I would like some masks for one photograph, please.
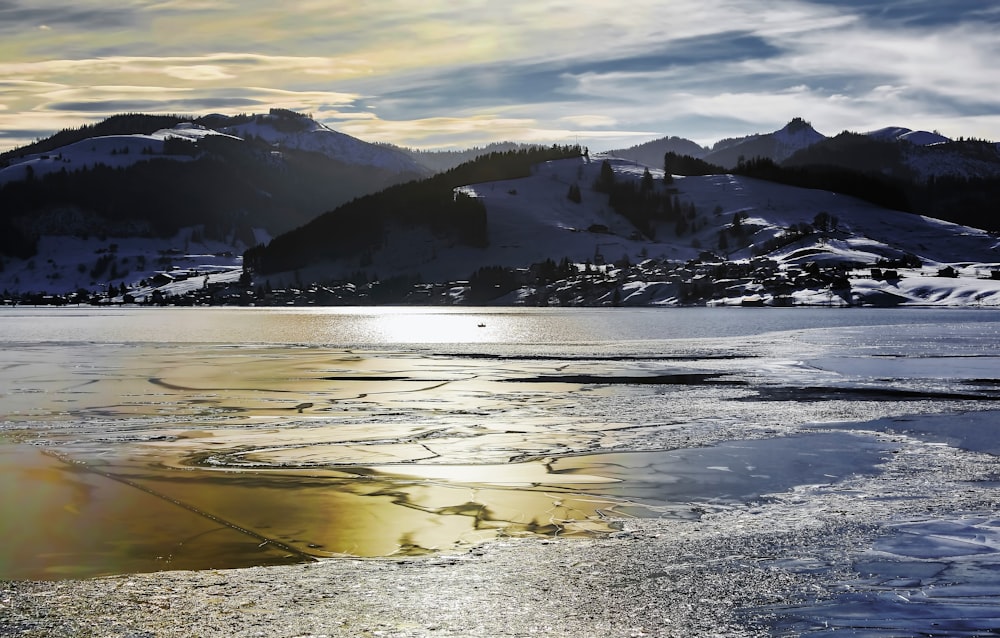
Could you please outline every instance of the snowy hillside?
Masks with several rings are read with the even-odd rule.
[[[441,283],[458,302],[468,290],[468,278],[480,268],[496,266],[519,272],[548,260],[575,264],[575,270],[543,291],[528,280],[499,301],[503,303],[534,303],[550,297],[562,303],[597,304],[652,305],[688,303],[755,304],[1000,305],[1000,249],[997,238],[984,231],[882,208],[850,197],[725,174],[664,180],[662,171],[622,159],[597,155],[537,164],[529,177],[465,185],[456,189],[485,205],[489,239],[487,247],[471,247],[423,227],[396,223],[385,231],[381,247],[366,257],[365,266],[355,257],[327,260],[292,273],[268,275],[267,286],[295,287],[297,282],[389,279],[400,276]],[[138,239],[44,239],[34,259],[5,261],[0,283],[8,292],[98,290],[114,300],[149,300],[152,295],[193,294],[201,290],[231,295],[242,273],[240,258],[229,245],[205,241],[195,228],[175,236],[170,248]],[[674,203],[681,217],[655,219],[646,233],[613,208],[606,193],[593,190],[606,164],[618,183],[652,181],[653,192]]]
[[[300,114],[276,109],[264,116],[210,116],[190,121],[171,116],[119,115],[92,126],[65,130],[29,146],[0,155],[0,256],[61,261],[41,252],[49,238],[80,239],[113,237],[120,246],[127,237],[157,239],[157,250],[176,249],[174,238],[184,233],[226,245],[224,252],[239,253],[256,243],[258,234],[272,236],[289,231],[346,202],[428,173],[399,149],[369,144],[338,133]],[[53,290],[80,278],[67,276],[59,286],[50,280],[44,290]]]
[[[884,208],[831,192],[803,189],[732,175],[674,177],[671,184],[664,183],[662,171],[648,169],[658,191],[676,197],[686,211],[683,231],[677,221],[657,220],[648,237],[609,204],[608,196],[591,189],[606,161],[619,181],[641,181],[647,168],[619,158],[598,156],[554,161],[537,166],[530,177],[469,185],[456,189],[481,201],[487,209],[489,246],[478,249],[442,239],[429,231],[397,226],[387,233],[382,248],[371,255],[370,277],[419,276],[425,283],[463,280],[480,268],[494,266],[517,270],[549,260],[574,262],[581,273],[592,266],[596,275],[616,282],[624,304],[667,304],[692,302],[690,290],[699,278],[710,279],[724,269],[757,274],[703,290],[700,303],[740,303],[753,298],[764,304],[783,303],[829,304],[835,295],[838,304],[1000,304],[1000,282],[993,273],[1000,270],[998,239],[983,231]],[[311,281],[339,280],[357,274],[360,268],[356,258],[319,262],[295,275]],[[609,288],[590,283],[592,297],[576,289],[570,299],[583,304],[610,304]],[[503,303],[533,303],[538,291],[528,285],[503,298]],[[887,277],[871,275],[876,264],[886,264]],[[581,188],[579,203],[567,196],[573,186]],[[832,292],[835,280],[850,287]],[[580,282],[563,281],[563,288],[579,287]],[[826,273],[811,280],[805,272]]]
[[[635,261],[644,255],[677,260],[693,259],[705,250],[725,253],[731,258],[748,258],[754,246],[778,236],[796,224],[811,224],[820,211],[838,217],[838,227],[810,248],[816,260],[825,254],[864,263],[883,258],[896,258],[909,251],[932,264],[974,259],[988,262],[1000,257],[995,251],[997,241],[984,232],[910,214],[887,210],[852,198],[828,192],[802,189],[731,175],[674,178],[672,186],[682,200],[696,206],[695,231],[678,236],[670,223],[659,222],[653,240],[639,237],[635,227],[611,209],[605,196],[586,189],[597,177],[602,157],[592,160],[564,160],[541,165],[531,178],[469,186],[462,189],[486,202],[490,226],[491,247],[482,251],[483,263],[513,264],[566,256],[582,262],[599,252],[612,260],[624,255]],[[741,225],[749,234],[742,247],[731,241],[728,250],[718,250],[718,232],[731,229],[735,213],[744,215]],[[619,178],[639,180],[646,168],[618,158],[606,158]],[[565,197],[569,184],[579,184],[584,188],[583,201],[578,205]],[[663,172],[650,167],[649,171],[662,189]],[[598,233],[586,230],[596,225],[607,226]]]
[[[242,138],[252,137],[261,139],[279,149],[293,149],[318,153],[345,163],[372,166],[396,172],[408,172],[417,175],[427,174],[427,170],[405,153],[390,146],[372,144],[334,130],[306,116],[279,109],[272,109],[268,115],[254,115],[246,122],[229,123],[234,119],[223,116],[211,116],[211,121],[218,120],[221,131]]]
[[[927,146],[951,141],[950,139],[940,134],[926,131],[916,131],[903,127],[887,127],[873,131],[868,132],[865,134],[874,139],[890,141],[903,141],[920,146]]]
[[[797,152],[825,139],[824,135],[818,132],[807,122],[800,118],[795,118],[782,128],[771,133],[751,135],[747,137],[720,141],[702,158],[706,161],[727,168],[734,168],[741,158],[748,160],[764,156],[779,163]]]
[[[94,136],[43,153],[13,154],[8,158],[9,166],[0,169],[0,185],[64,170],[70,172],[99,165],[115,168],[122,168],[155,158],[189,162],[194,155],[170,150],[168,140],[195,142],[209,136],[221,136],[239,140],[260,140],[277,150],[295,150],[318,153],[336,161],[352,165],[370,166],[396,173],[407,173],[415,176],[424,175],[429,172],[405,153],[395,148],[372,144],[333,130],[303,115],[274,108],[269,114],[244,117],[210,116],[146,134]]]
[[[242,273],[240,250],[246,246],[234,247],[230,244],[204,239],[199,229],[186,229],[174,237],[167,239],[132,237],[94,237],[46,236],[39,243],[37,256],[23,260],[6,260],[0,275],[0,289],[6,293],[66,295],[83,291],[83,300],[95,294],[121,300],[123,296],[120,292],[122,286],[136,297],[160,287],[166,294],[204,287],[206,276],[215,281],[236,281]]]
[[[114,168],[122,168],[155,158],[189,162],[193,156],[169,152],[167,140],[173,139],[194,142],[210,135],[218,136],[223,134],[192,123],[184,123],[169,129],[162,129],[149,134],[99,136],[73,143],[50,152],[29,154],[12,160],[10,166],[0,169],[0,185],[13,181],[20,181],[30,177],[39,178],[51,173],[63,171],[70,172],[102,165]]]
[[[989,142],[964,141],[966,142],[944,142],[927,145],[915,145],[904,150],[905,163],[914,173],[918,179],[925,180],[931,177],[952,176],[966,178],[993,178],[1000,177],[1000,147]]]

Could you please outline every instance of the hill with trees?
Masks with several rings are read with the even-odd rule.
[[[245,268],[252,273],[266,274],[297,269],[322,261],[367,255],[380,249],[389,224],[411,227],[422,226],[437,234],[454,237],[461,244],[484,247],[489,241],[485,206],[475,198],[454,189],[466,184],[518,178],[529,175],[534,164],[550,160],[581,156],[579,146],[554,146],[549,148],[539,147],[491,153],[429,178],[394,186],[377,193],[358,198],[320,216],[303,226],[275,238],[267,244],[250,248],[244,255]]]
[[[38,239],[44,235],[173,237],[181,228],[200,226],[205,237],[244,247],[257,244],[259,233],[270,237],[298,227],[325,211],[361,195],[428,174],[408,156],[331,131],[302,115],[277,109],[263,116],[207,116],[192,122],[176,116],[119,115],[94,125],[63,131],[27,147],[4,154],[0,172],[0,253],[25,259],[35,254]]]

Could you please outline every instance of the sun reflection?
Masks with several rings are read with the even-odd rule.
[[[377,472],[388,475],[465,483],[472,483],[489,485],[528,486],[550,484],[597,484],[618,482],[622,479],[594,474],[578,473],[554,475],[548,464],[543,462],[527,462],[514,464],[494,465],[425,465],[377,466],[373,468]]]
[[[479,343],[505,341],[509,336],[505,332],[506,323],[502,317],[496,315],[489,317],[466,313],[429,312],[425,309],[418,310],[388,308],[374,314],[371,322],[372,328],[378,340],[391,343]]]

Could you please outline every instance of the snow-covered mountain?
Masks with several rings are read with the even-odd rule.
[[[0,185],[65,170],[70,172],[99,165],[115,168],[125,168],[140,162],[161,159],[176,161],[190,161],[195,155],[177,151],[177,142],[197,143],[207,137],[214,136],[266,144],[274,152],[294,150],[321,154],[329,159],[351,165],[369,166],[395,173],[405,173],[415,176],[430,173],[405,152],[390,146],[372,144],[336,131],[304,115],[280,109],[272,109],[269,113],[249,116],[211,115],[147,133],[99,135],[43,151],[26,153],[17,150],[4,154],[0,170]]]
[[[335,160],[350,164],[371,166],[399,173],[428,174],[427,170],[406,153],[392,146],[372,144],[334,130],[305,115],[280,109],[272,109],[267,115],[253,115],[249,119],[212,115],[203,119],[221,132],[245,139],[252,138],[262,140],[279,150],[291,149],[319,153]]]
[[[723,140],[715,144],[711,150],[702,156],[705,161],[729,169],[733,168],[739,163],[740,159],[749,160],[763,156],[779,163],[797,152],[825,139],[826,136],[818,132],[807,122],[801,118],[794,118],[784,127],[771,133],[750,135],[746,137]]]
[[[1000,241],[984,230],[885,208],[826,190],[804,189],[727,173],[694,177],[663,175],[661,158],[648,166],[610,153],[543,162],[515,178],[490,177],[450,183],[444,200],[404,188],[379,201],[392,208],[376,222],[362,214],[333,211],[294,236],[309,238],[310,250],[298,249],[291,232],[279,238],[286,254],[311,255],[289,269],[242,268],[241,251],[256,243],[268,243],[275,233],[251,223],[239,237],[194,220],[168,233],[118,233],[130,219],[107,219],[81,206],[47,206],[27,221],[17,216],[0,219],[16,232],[39,231],[34,255],[0,258],[0,287],[9,293],[97,291],[111,299],[149,299],[154,295],[184,295],[186,299],[240,299],[242,303],[300,302],[308,281],[327,291],[323,302],[365,303],[364,282],[402,280],[441,284],[417,300],[433,303],[487,298],[492,289],[469,296],[483,277],[506,273],[496,287],[502,303],[657,304],[694,303],[908,303],[953,305],[1000,304]],[[169,176],[150,192],[139,189],[150,206],[177,190],[192,195],[231,173],[219,167],[234,164],[251,179],[228,185],[213,204],[227,210],[252,211],[264,201],[291,199],[274,176],[341,164],[330,156],[362,158],[369,150],[304,117],[279,111],[263,116],[210,116],[197,122],[176,122],[149,132],[96,136],[14,158],[7,170],[30,166],[36,182],[66,174],[56,162],[97,168],[113,158],[117,171],[149,166],[154,174]],[[837,158],[872,172],[904,169],[917,174],[917,160],[933,175],[968,174],[998,166],[995,143],[952,141],[918,145],[904,128],[826,138],[800,119],[773,133],[720,142],[712,151],[753,158],[761,148],[798,166],[835,165]],[[184,171],[209,157],[215,172],[200,183]],[[253,296],[265,288],[304,289],[280,301]],[[23,178],[0,188],[0,197],[22,191]],[[356,178],[377,170],[373,165],[353,164]],[[522,151],[495,153],[498,166]],[[501,175],[485,161],[475,174]],[[461,167],[445,176],[447,181],[465,173]],[[968,197],[957,183],[957,197]],[[231,218],[250,219],[248,211]]]
[[[168,140],[196,143],[208,135],[222,135],[218,132],[186,121],[168,129],[160,129],[147,134],[107,135],[93,137],[58,147],[52,151],[31,153],[20,155],[11,152],[0,169],[0,185],[14,181],[21,181],[30,177],[39,178],[49,174],[64,171],[71,172],[95,167],[101,165],[116,169],[128,167],[157,158],[175,161],[190,161],[194,157],[190,155],[170,152],[171,145]]]
[[[865,134],[845,132],[818,142],[800,150],[784,160],[784,164],[790,166],[820,165],[841,167],[845,169],[889,176],[908,181],[924,182],[931,178],[1000,178],[1000,146],[991,142],[976,140],[949,140],[936,134],[894,127]]]
[[[915,131],[905,127],[886,127],[865,133],[876,140],[899,141],[903,141],[920,146],[926,146],[952,141],[939,133],[920,130]]]
[[[609,151],[614,156],[633,160],[652,167],[662,167],[665,153],[694,157],[728,170],[735,168],[741,159],[747,161],[763,158],[796,166],[820,164],[897,176],[907,179],[925,180],[933,176],[976,177],[992,177],[1000,175],[1000,144],[971,140],[952,140],[938,133],[897,126],[886,127],[860,134],[845,131],[837,136],[829,137],[818,132],[803,118],[795,118],[775,132],[719,140],[710,148],[703,147],[690,140],[674,136],[661,138],[626,149]],[[845,144],[844,138],[856,138]]]
[[[332,130],[303,115],[274,108],[269,114],[234,117],[215,115],[189,121],[174,116],[118,115],[99,124],[58,133],[50,138],[0,156],[0,254],[31,257],[38,242],[48,235],[161,238],[165,249],[176,247],[169,242],[183,229],[198,226],[208,239],[229,244],[229,252],[240,252],[264,238],[286,232],[354,198],[431,174],[399,148],[370,144]]]

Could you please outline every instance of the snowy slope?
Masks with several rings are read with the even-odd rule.
[[[583,158],[550,162],[538,166],[531,177],[466,186],[458,190],[478,198],[486,205],[490,246],[478,249],[443,240],[427,231],[397,228],[387,234],[385,247],[374,254],[371,271],[381,277],[418,273],[425,282],[464,279],[484,265],[521,268],[550,259],[558,261],[565,257],[579,264],[626,261],[636,264],[648,258],[684,263],[710,251],[734,261],[750,261],[767,241],[783,238],[791,226],[811,224],[821,211],[836,219],[835,229],[783,244],[766,255],[777,262],[779,269],[800,268],[808,264],[872,264],[881,259],[898,260],[912,253],[924,264],[921,283],[947,263],[962,266],[960,279],[943,278],[934,285],[955,292],[931,293],[914,283],[907,301],[958,302],[984,296],[983,290],[966,295],[957,290],[972,285],[965,278],[989,277],[1000,261],[997,240],[986,232],[912,214],[889,210],[846,196],[729,175],[675,178],[672,185],[681,201],[696,204],[695,231],[677,235],[673,224],[658,222],[653,240],[641,236],[632,224],[609,206],[607,195],[591,190],[604,158],[596,155],[591,162]],[[358,271],[356,260],[315,265],[308,273],[309,279],[337,279]],[[671,291],[668,286],[639,281],[628,284],[636,302],[660,303]],[[640,179],[646,167],[619,158],[607,158],[618,180]],[[744,234],[735,238],[731,232],[733,216],[742,214]],[[576,204],[566,196],[571,184],[581,186],[582,202]],[[983,281],[971,287],[997,291],[1000,303],[1000,281]],[[664,188],[661,171],[650,169],[659,190]],[[727,248],[719,249],[720,235],[727,236]],[[869,271],[862,269],[857,276],[866,278]]]
[[[537,166],[530,177],[470,185],[457,189],[480,199],[486,207],[490,244],[484,248],[468,247],[423,228],[393,227],[387,231],[383,248],[372,255],[367,274],[374,279],[417,274],[425,282],[445,282],[465,279],[484,265],[524,268],[547,259],[597,264],[627,261],[636,265],[650,259],[680,267],[711,252],[736,263],[768,258],[776,273],[797,271],[809,265],[872,264],[881,259],[897,260],[913,254],[922,262],[921,268],[899,269],[895,280],[871,279],[868,267],[856,269],[850,276],[856,302],[888,305],[903,303],[949,305],[1000,304],[1000,281],[990,278],[1000,266],[999,240],[984,231],[882,208],[850,197],[730,175],[673,178],[673,184],[664,184],[662,171],[650,169],[658,190],[672,189],[682,204],[694,204],[696,212],[688,230],[679,235],[672,223],[656,222],[653,240],[642,235],[608,204],[608,196],[591,189],[606,159],[618,180],[640,180],[646,167],[619,158],[595,156],[548,162]],[[159,284],[162,292],[182,292],[211,283],[237,280],[241,261],[231,246],[203,244],[196,231],[188,229],[167,243],[140,239],[42,238],[37,256],[30,260],[7,260],[0,276],[0,287],[12,291],[70,292],[79,288],[94,290],[124,284],[137,295],[151,294],[149,282],[158,271],[171,276]],[[678,285],[652,269],[645,275],[633,275],[622,287],[626,304],[678,303]],[[348,278],[363,269],[355,258],[314,265],[297,273],[271,276],[276,285],[302,281],[328,281]],[[834,220],[832,228],[788,240],[788,228],[812,224],[821,211]],[[792,295],[798,303],[828,303],[829,290],[799,290]],[[579,185],[582,195],[580,204],[566,197],[571,185]],[[940,276],[939,269],[954,265],[957,277]],[[738,294],[753,295],[754,286],[744,283]],[[733,233],[733,218],[740,215],[741,233]],[[776,241],[776,248],[761,255],[763,245]],[[102,258],[107,268],[98,273]]]
[[[900,136],[898,139],[920,146],[927,146],[946,142],[950,140],[942,135],[926,131],[911,131]]]
[[[919,145],[906,148],[904,152],[905,163],[916,175],[918,179],[925,180],[932,176],[948,176],[992,178],[1000,176],[1000,148],[990,143],[964,142],[936,143],[929,145]]]
[[[672,259],[685,259],[697,256],[696,248],[651,242],[640,237],[635,228],[608,205],[607,195],[592,191],[591,186],[598,176],[603,157],[595,156],[593,160],[582,158],[553,161],[536,166],[531,177],[469,185],[457,190],[480,199],[486,205],[489,234],[489,247],[475,248],[439,238],[424,230],[397,228],[386,235],[386,245],[374,255],[372,270],[382,277],[418,273],[427,281],[463,279],[482,266],[524,267],[549,259],[557,261],[565,257],[580,263],[604,259],[611,261],[626,257],[636,261],[644,251],[657,251]],[[346,276],[359,270],[356,260],[346,260],[318,266],[311,274],[315,276]],[[620,158],[608,158],[618,175],[638,180],[645,167]],[[567,197],[569,186],[577,184],[583,193],[579,205]],[[662,170],[650,170],[662,179]]]
[[[65,169],[70,172],[102,164],[112,168],[122,168],[155,158],[190,162],[190,155],[165,153],[165,140],[175,138],[195,142],[207,136],[224,136],[236,139],[259,138],[279,149],[291,149],[319,153],[343,163],[377,167],[391,172],[424,175],[429,172],[407,154],[394,148],[372,144],[333,130],[303,115],[275,110],[271,114],[253,116],[248,119],[211,116],[202,119],[214,126],[188,122],[149,134],[99,136],[79,141],[45,153],[38,153],[12,158],[11,165],[0,169],[0,185],[8,182],[24,180],[30,175],[38,177]]]
[[[391,147],[372,144],[334,130],[308,117],[276,109],[267,115],[257,115],[247,122],[223,126],[222,131],[243,138],[250,136],[260,138],[280,149],[285,148],[320,153],[328,157],[345,163],[373,166],[397,172],[406,172],[422,175],[428,172],[406,153]]]
[[[813,264],[868,264],[916,255],[923,267],[899,270],[897,281],[870,279],[867,268],[853,271],[851,283],[860,299],[881,297],[888,303],[926,303],[948,305],[1000,303],[1000,281],[991,278],[1000,267],[998,240],[983,231],[879,207],[844,195],[791,187],[728,174],[677,178],[665,185],[661,169],[649,167],[657,192],[668,192],[696,211],[687,229],[679,234],[674,222],[656,221],[648,238],[609,205],[608,196],[592,189],[606,160],[619,180],[641,180],[645,165],[606,154],[542,163],[526,178],[467,185],[458,190],[481,200],[487,211],[489,246],[476,249],[422,228],[394,226],[385,234],[383,246],[362,266],[356,257],[321,264],[273,278],[275,283],[346,279],[363,270],[371,279],[416,274],[425,282],[445,282],[465,279],[484,265],[523,268],[548,259],[597,264],[623,262],[638,264],[648,259],[683,264],[714,252],[718,261],[746,262],[766,257],[788,272]],[[5,259],[0,276],[0,290],[66,292],[124,284],[134,290],[158,272],[197,273],[227,281],[238,278],[240,249],[230,245],[202,245],[198,229],[187,229],[168,242],[110,237],[85,239],[42,237],[38,255],[29,260]],[[384,166],[413,167],[415,162],[390,148],[371,145],[341,134],[300,115],[277,110],[268,115],[233,118],[213,116],[204,120],[212,125],[185,124],[146,135],[104,136],[69,145],[55,152],[28,157],[0,172],[22,179],[29,165],[35,175],[65,167],[69,170],[99,162],[121,166],[161,155],[170,136],[194,140],[210,134],[265,141],[279,149],[300,149]],[[765,144],[774,152],[788,153],[826,139],[805,121],[795,120],[775,133],[732,141],[720,147],[734,152],[750,143]],[[677,285],[653,273],[633,277],[623,289],[634,303],[677,303]],[[960,152],[944,153],[951,144],[907,145],[912,160],[931,173],[951,165],[967,171]],[[836,220],[830,229],[791,238],[789,229],[811,225],[820,212]],[[184,290],[205,281],[176,276],[163,290]],[[913,131],[897,127],[870,134],[900,140]],[[819,304],[824,291],[796,291],[795,299]],[[939,268],[955,265],[959,277],[938,277]],[[112,252],[117,270],[97,272]],[[570,186],[578,186],[583,197],[578,204],[567,196]],[[734,232],[734,216],[742,219],[740,232]]]
[[[941,134],[921,130],[915,131],[905,127],[886,127],[879,129],[865,133],[865,134],[874,139],[892,141],[905,141],[918,146],[927,146],[952,141]]]
[[[114,168],[121,168],[152,159],[169,159],[175,161],[191,161],[191,156],[164,153],[165,141],[171,137],[189,141],[196,141],[206,136],[223,134],[192,123],[184,123],[170,129],[162,129],[151,134],[121,135],[100,136],[73,143],[48,153],[31,154],[14,160],[11,165],[0,170],[0,185],[12,181],[19,181],[28,177],[29,173],[36,177],[65,170],[69,172],[94,167],[99,164]]]
[[[745,227],[757,229],[752,241],[757,244],[777,235],[794,224],[812,223],[817,213],[826,212],[838,218],[837,229],[824,235],[822,244],[808,246],[813,253],[808,259],[815,261],[827,254],[834,258],[873,263],[877,259],[898,257],[909,251],[930,263],[949,263],[968,260],[995,261],[1000,257],[996,252],[998,240],[984,231],[908,213],[890,210],[847,196],[825,191],[798,188],[734,175],[711,176],[679,178],[677,183],[683,193],[698,203],[700,208],[714,210],[717,206],[722,211],[717,222],[729,222],[734,212],[746,213]],[[731,257],[749,257],[748,250],[732,247]],[[792,259],[796,257],[778,253],[781,258]]]
[[[202,240],[197,229],[185,229],[175,237],[167,239],[135,237],[95,237],[47,236],[40,238],[37,256],[26,260],[8,259],[0,275],[0,291],[34,293],[67,294],[81,289],[91,292],[103,293],[111,286],[118,287],[124,284],[131,289],[145,289],[139,282],[151,280],[159,274],[166,274],[162,281],[170,283],[170,288],[180,290],[180,286],[202,286],[206,275],[216,278],[227,275],[235,280],[243,270],[240,249],[224,243]]]

